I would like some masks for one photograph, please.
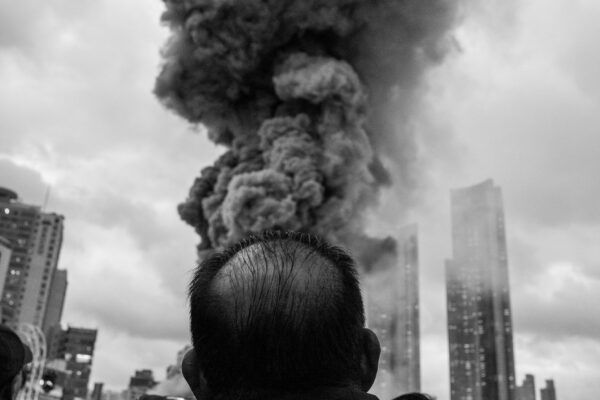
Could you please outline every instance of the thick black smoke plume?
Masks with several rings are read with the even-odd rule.
[[[414,97],[423,70],[442,57],[449,42],[448,33],[455,17],[456,0],[164,0],[167,8],[162,19],[171,29],[172,35],[164,50],[164,66],[156,82],[155,92],[164,104],[191,122],[206,125],[210,139],[229,148],[213,165],[204,169],[194,183],[188,198],[179,208],[180,216],[196,229],[201,238],[200,249],[218,248],[236,241],[251,232],[273,229],[311,231],[352,247],[363,240],[363,211],[377,199],[378,188],[391,181],[381,161],[390,143],[401,143],[402,132],[393,122],[406,111],[395,107],[403,103],[408,106]],[[394,251],[393,243],[368,239],[373,246],[359,246],[365,260],[376,260],[368,252]]]

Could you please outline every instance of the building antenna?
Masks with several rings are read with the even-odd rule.
[[[42,211],[45,211],[49,200],[50,193],[50,189],[51,189],[50,185],[48,185],[45,192],[44,200],[42,208]]]

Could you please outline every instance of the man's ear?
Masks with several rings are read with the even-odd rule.
[[[182,373],[196,399],[197,400],[202,400],[208,398],[208,386],[201,367],[196,355],[195,351],[192,347],[184,356],[182,362]]]
[[[381,351],[380,344],[378,339],[374,332],[367,328],[363,328],[362,333],[362,343],[361,366],[361,389],[366,392],[370,389],[374,382],[378,371],[378,364]]]

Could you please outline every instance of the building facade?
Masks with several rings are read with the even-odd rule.
[[[20,202],[16,193],[8,189],[0,188],[0,235],[9,241],[12,251],[5,279],[1,282],[2,286],[2,296],[0,300],[3,313],[2,322],[13,326],[19,323],[27,323],[42,327],[44,321],[51,285],[57,265],[62,244],[63,226],[64,217],[54,213],[43,213],[39,207]]]
[[[56,270],[52,279],[45,314],[42,326],[42,330],[46,335],[48,341],[49,333],[52,327],[60,326],[68,282],[67,279],[67,270]]]
[[[382,265],[377,266],[363,276],[363,287],[365,291],[366,309],[368,326],[378,335],[382,349],[377,378],[372,389],[373,393],[382,398],[393,398],[403,393],[420,391],[420,339],[419,316],[419,262],[417,225],[411,225],[403,228],[396,243],[395,256],[391,259],[384,259]]]
[[[515,400],[536,400],[535,380],[533,375],[527,374],[524,379],[522,385],[516,387],[515,396]]]
[[[94,383],[94,387],[92,393],[90,397],[90,400],[102,400],[103,396],[103,389],[104,383],[99,382],[95,382],[97,383]]]
[[[540,390],[541,400],[556,400],[556,394],[555,389],[554,382],[551,378],[550,380],[546,380],[546,386]]]
[[[42,327],[50,295],[51,284],[55,274],[62,244],[63,226],[63,216],[53,213],[40,213],[38,219],[38,225],[33,238],[33,245],[30,249],[28,259],[28,274],[25,281],[25,288],[21,310],[18,322],[31,324]]]
[[[451,400],[514,400],[515,385],[512,328],[504,215],[501,191],[490,179],[474,186],[453,190],[451,196],[453,258],[446,261],[446,278]]]
[[[62,400],[74,400],[75,398],[86,399],[88,394],[88,387],[92,366],[95,344],[97,336],[97,330],[92,329],[72,327],[70,326],[66,329],[53,333],[53,356],[57,359],[64,360],[67,373],[62,390]]]
[[[2,299],[2,293],[3,285],[9,272],[9,268],[10,260],[12,252],[11,248],[11,244],[9,240],[1,236],[0,237],[0,299]],[[1,309],[0,307],[0,318],[1,316]]]
[[[143,370],[136,370],[134,375],[130,379],[129,385],[128,387],[126,400],[137,400],[150,389],[154,387],[157,383],[154,379],[152,370],[145,369]]]
[[[60,325],[56,325],[51,327],[45,332],[46,342],[46,357],[48,361],[55,360],[64,360],[64,355],[65,351],[64,347],[65,343],[64,331]]]

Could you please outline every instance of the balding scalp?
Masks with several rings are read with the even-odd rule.
[[[357,358],[361,330],[364,325],[364,311],[353,260],[342,250],[308,234],[277,232],[252,237],[230,248],[212,255],[199,266],[190,285],[190,304],[192,341],[208,382],[217,390],[266,390],[314,388],[320,384],[340,382],[357,373],[360,362]]]
[[[329,304],[341,295],[341,274],[332,262],[305,245],[290,241],[271,241],[273,242],[256,243],[240,250],[226,263],[216,275],[210,289],[215,298],[222,302],[224,317],[229,319],[232,329],[239,333],[245,331],[248,323],[275,318],[280,318],[300,332],[304,328],[301,322],[306,314],[317,313],[320,305]]]

